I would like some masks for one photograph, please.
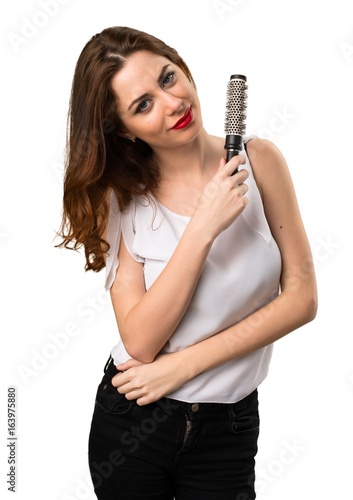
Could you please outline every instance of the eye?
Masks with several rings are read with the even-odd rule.
[[[136,113],[140,113],[145,111],[149,108],[148,101],[146,100],[144,100],[140,102],[136,109]]]
[[[170,71],[164,76],[162,80],[162,84],[163,86],[168,85],[173,82],[175,74],[175,72],[174,71]]]

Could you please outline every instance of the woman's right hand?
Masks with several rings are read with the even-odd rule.
[[[217,172],[213,178],[207,183],[200,197],[192,218],[194,224],[200,224],[213,240],[233,222],[243,211],[247,205],[248,201],[245,195],[248,190],[248,186],[243,182],[248,178],[249,174],[247,170],[243,169],[232,175],[237,168],[246,163],[246,159],[243,155],[239,155],[232,158],[228,163],[222,158]]]
[[[112,384],[121,394],[125,394],[126,398],[130,400],[136,400],[137,404],[142,406],[158,400],[177,389],[191,378],[187,374],[187,370],[182,363],[183,356],[182,351],[173,353],[163,354],[158,354],[154,361],[150,363],[142,363],[134,359],[130,359],[124,363],[117,366],[118,369],[124,373],[119,373],[112,378]]]

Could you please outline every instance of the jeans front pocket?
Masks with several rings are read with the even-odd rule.
[[[258,406],[257,391],[255,393],[251,394],[246,400],[230,405],[229,410],[230,424],[231,432],[237,434],[251,434],[258,435],[259,431],[260,423]]]
[[[96,404],[103,410],[108,413],[117,414],[121,415],[126,413],[132,408],[133,402],[126,399],[125,395],[119,393],[116,388],[111,385],[107,379],[107,376],[104,376],[102,382],[99,384],[96,396]]]

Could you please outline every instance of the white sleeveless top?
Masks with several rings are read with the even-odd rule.
[[[244,149],[247,162],[242,168],[246,168],[250,174],[246,182],[249,188],[246,196],[249,202],[242,214],[224,231],[215,240],[209,253],[189,307],[174,333],[161,352],[174,352],[207,338],[235,324],[277,297],[281,270],[281,256],[266,219],[261,198],[252,171],[249,160]],[[114,192],[111,199],[107,238],[111,247],[106,262],[106,289],[111,288],[118,265],[118,251],[121,234],[132,257],[143,264],[146,289],[150,287],[164,268],[174,251],[191,217],[176,214],[162,205],[152,197],[152,204],[144,197],[136,197],[125,211],[120,212]],[[241,400],[257,388],[267,375],[273,347],[269,345],[241,358],[204,372],[167,396],[185,402],[208,402],[231,403]],[[111,351],[116,366],[130,358],[121,340]]]

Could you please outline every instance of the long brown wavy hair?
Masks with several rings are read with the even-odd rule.
[[[138,139],[134,142],[120,135],[126,131],[117,111],[117,99],[111,87],[112,78],[124,65],[128,57],[136,51],[145,50],[163,56],[181,68],[189,80],[195,85],[193,78],[186,64],[176,51],[154,36],[129,27],[111,27],[92,37],[81,53],[76,65],[70,98],[67,129],[62,222],[58,234],[63,240],[58,246],[76,250],[83,246],[86,260],[85,270],[100,271],[105,265],[105,255],[109,250],[109,244],[103,237],[107,224],[109,212],[109,192],[114,190],[121,210],[125,210],[134,195],[146,195],[157,186],[160,176],[159,168],[152,160],[152,150],[148,144]]]

